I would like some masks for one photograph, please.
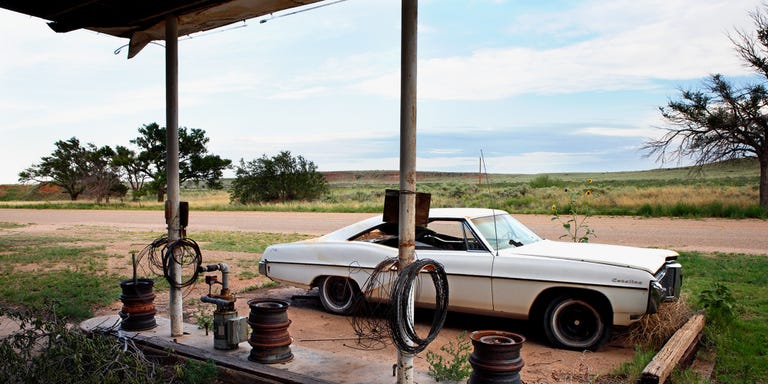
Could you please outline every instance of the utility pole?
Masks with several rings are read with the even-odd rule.
[[[399,264],[400,270],[414,261],[415,247],[416,172],[416,164],[417,80],[417,30],[418,0],[402,0],[401,65],[401,96],[400,119],[400,182],[399,205]],[[397,383],[402,384],[412,384],[414,379],[414,355],[399,350],[397,365]],[[413,325],[414,319],[414,298],[412,290],[409,295],[408,320]]]
[[[178,19],[173,15],[168,15],[165,20],[166,82],[166,149],[167,189],[166,214],[169,245],[180,238],[179,204],[180,198],[178,116]],[[171,326],[171,337],[178,337],[183,335],[183,326],[182,307],[183,295],[180,287],[181,281],[182,268],[179,263],[171,262],[171,275],[176,286],[170,288],[169,306]]]

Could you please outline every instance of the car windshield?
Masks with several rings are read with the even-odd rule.
[[[498,250],[534,243],[542,240],[541,238],[507,213],[497,215],[475,218],[471,220],[491,246]]]

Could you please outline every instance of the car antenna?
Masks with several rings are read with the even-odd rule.
[[[487,171],[487,167],[485,162],[483,150],[481,148],[480,153],[480,159],[479,180],[482,181],[483,174],[485,175],[486,187],[487,185],[489,198],[490,200],[491,192],[490,179]],[[492,208],[492,212],[494,229],[494,235],[496,255],[497,257],[499,253],[499,243],[497,226],[496,213],[496,209],[489,204]]]

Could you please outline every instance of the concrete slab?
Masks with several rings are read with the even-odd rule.
[[[111,333],[118,337],[130,338],[135,342],[157,350],[172,350],[183,357],[201,359],[212,359],[220,366],[262,379],[266,382],[277,383],[396,383],[396,378],[393,374],[393,367],[391,363],[346,358],[340,359],[333,353],[291,344],[291,350],[294,356],[293,360],[287,363],[269,364],[261,364],[248,360],[251,348],[246,341],[234,350],[218,350],[213,348],[213,334],[205,335],[205,330],[198,329],[196,325],[184,323],[182,337],[170,337],[170,319],[156,316],[157,326],[151,330],[136,332],[127,332],[119,329],[120,319],[118,315],[111,315],[92,318],[82,322],[80,326],[85,332],[99,331]],[[424,372],[416,371],[414,377],[414,383],[423,384],[432,384],[436,382]]]

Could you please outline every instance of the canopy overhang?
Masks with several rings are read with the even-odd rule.
[[[23,0],[0,0],[0,7],[21,13],[41,18],[49,21],[48,25],[56,32],[68,32],[80,29],[86,29],[118,37],[130,39],[128,58],[135,56],[152,40],[165,40],[165,20],[170,14],[178,18],[178,36],[182,36],[213,29],[249,19],[317,2],[322,0],[159,0],[55,0],[45,1]]]

